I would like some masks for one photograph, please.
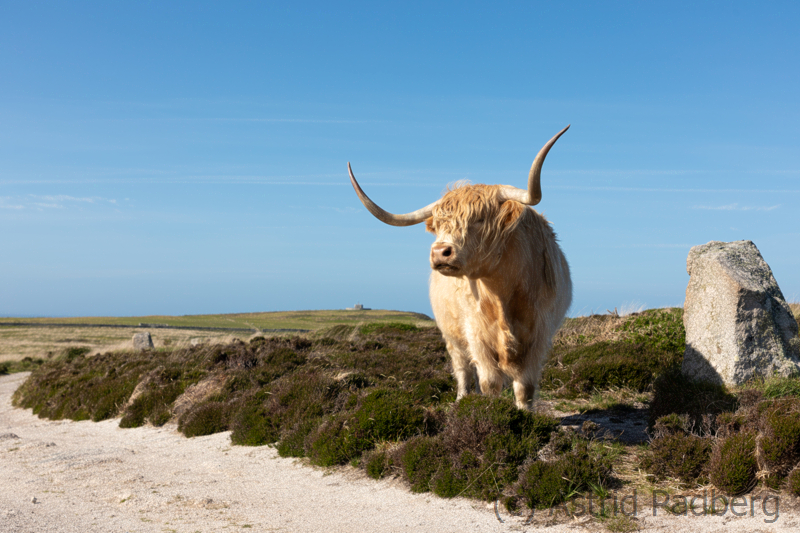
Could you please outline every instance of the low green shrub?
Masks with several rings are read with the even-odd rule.
[[[434,405],[440,403],[451,403],[455,401],[455,384],[452,378],[432,378],[417,382],[413,385],[412,392],[412,397],[413,401],[426,405]]]
[[[653,425],[651,433],[655,438],[677,434],[685,434],[691,432],[691,424],[688,415],[679,415],[676,413],[672,413],[661,417]]]
[[[13,394],[13,405],[32,409],[34,413],[43,418],[57,419],[70,418],[76,420],[90,420],[99,421],[116,416],[120,407],[125,404],[139,381],[141,376],[153,367],[154,363],[137,359],[129,360],[121,356],[106,354],[88,358],[81,354],[70,357],[62,357],[45,362]]]
[[[83,357],[89,353],[91,349],[87,347],[69,347],[65,349],[62,357],[68,361],[79,357]]]
[[[228,430],[228,407],[225,403],[216,401],[208,401],[200,404],[180,419],[178,429],[187,437],[191,437],[209,435]]]
[[[783,479],[800,461],[800,400],[793,398],[771,402],[761,415],[761,425],[762,437],[760,443],[761,453],[767,466],[773,475],[776,483]]]
[[[386,475],[389,472],[392,465],[391,459],[391,455],[387,454],[385,450],[373,450],[365,454],[363,460],[363,466],[368,476],[374,479],[380,479]]]
[[[119,427],[125,428],[138,427],[147,422],[155,426],[161,426],[171,419],[171,405],[185,390],[189,386],[197,382],[204,376],[206,372],[196,372],[193,366],[184,361],[178,361],[165,357],[156,369],[147,374],[142,383],[144,387],[135,399],[127,405],[123,412]]]
[[[677,358],[678,362],[682,362],[682,357],[685,350],[685,330],[683,322],[683,308],[667,308],[665,309],[654,309],[630,315],[621,329],[629,334],[625,341],[634,344],[640,344],[658,352],[671,354]]]
[[[387,323],[374,323],[366,324],[360,327],[359,332],[362,336],[371,335],[376,333],[395,334],[399,332],[418,332],[419,328],[412,324],[396,322]]]
[[[520,466],[536,454],[549,440],[558,423],[550,417],[517,409],[509,398],[467,395],[442,420],[440,432],[433,436],[409,440],[401,445],[398,451],[403,474],[415,492],[431,491],[444,498],[460,495],[490,500],[500,497],[504,488],[518,480]]]
[[[412,492],[426,492],[431,491],[430,480],[440,467],[445,452],[442,447],[439,439],[426,436],[419,436],[405,442],[400,449],[400,462],[405,479],[409,482]]]
[[[352,414],[346,413],[331,417],[321,426],[315,434],[309,436],[307,451],[309,456],[314,463],[324,466],[343,464],[361,455],[364,451],[374,448],[378,442],[404,440],[416,435],[430,431],[425,411],[422,407],[413,404],[411,394],[397,390],[378,389],[366,395]]]
[[[342,385],[320,371],[311,369],[286,374],[265,388],[253,389],[243,396],[237,408],[231,416],[232,442],[236,444],[255,445],[271,444],[280,440],[279,453],[284,456],[301,456],[305,454],[303,442],[312,426],[309,422],[316,424],[327,414],[332,413],[342,392]],[[293,445],[287,446],[290,441]]]
[[[604,341],[596,343],[580,346],[562,355],[559,361],[550,363],[543,372],[542,385],[543,389],[556,390],[563,396],[572,396],[589,393],[595,390],[624,387],[640,392],[649,388],[655,377],[678,363],[680,359],[678,355],[643,344],[635,344],[625,341]]]
[[[782,377],[777,376],[765,381],[763,385],[763,394],[765,399],[775,399],[789,397],[800,398],[800,376]]]
[[[670,414],[687,415],[693,432],[710,432],[714,430],[712,417],[724,412],[734,412],[738,407],[737,397],[729,392],[724,386],[692,380],[684,375],[679,368],[672,368],[657,378],[654,383],[654,392],[653,399],[650,405],[649,424],[651,428],[657,419]]]
[[[757,463],[755,457],[755,451],[756,433],[752,431],[743,431],[727,437],[718,441],[713,449],[709,466],[709,478],[715,486],[731,496],[739,495],[746,492],[755,486],[756,482]]]
[[[687,484],[704,483],[707,479],[708,462],[711,456],[712,439],[682,432],[677,432],[654,439],[650,444],[649,450],[642,462],[642,468],[660,480],[670,477],[677,478]]]
[[[231,417],[230,424],[232,443],[237,445],[260,446],[276,442],[280,437],[280,421],[273,418],[267,408],[258,399],[248,398]]]
[[[793,470],[787,477],[787,489],[790,494],[800,497],[800,467]]]
[[[605,488],[609,486],[612,468],[610,456],[592,449],[587,441],[581,441],[576,448],[552,461],[544,461],[538,460],[531,462],[520,476],[514,492],[531,508],[548,508],[561,503],[581,492],[591,489],[592,485]]]

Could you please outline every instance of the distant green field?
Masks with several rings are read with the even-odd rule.
[[[193,342],[229,342],[234,338],[246,340],[255,335],[298,334],[291,332],[277,333],[269,330],[303,330],[311,332],[338,325],[354,326],[362,324],[391,322],[409,324],[423,328],[436,326],[434,322],[423,314],[386,310],[319,310],[253,313],[174,316],[102,317],[40,318],[0,318],[0,345],[0,362],[45,359],[51,358],[69,348],[88,347],[92,353],[130,349],[132,336],[136,331],[150,331],[156,348],[184,345]],[[210,330],[201,328],[227,328],[224,330]],[[133,326],[123,328],[99,326]],[[16,370],[24,370],[28,367],[15,367]],[[170,329],[163,326],[188,329]]]
[[[386,310],[363,310],[357,311],[335,310],[311,310],[299,311],[172,316],[102,317],[36,318],[0,318],[0,323],[71,324],[123,325],[136,326],[143,324],[152,324],[185,327],[246,328],[265,330],[274,329],[297,329],[316,330],[339,324],[352,325],[368,322],[399,322],[431,327],[435,324],[425,315],[416,313]]]

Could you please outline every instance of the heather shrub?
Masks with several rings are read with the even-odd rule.
[[[688,416],[688,422],[692,432],[710,432],[715,429],[714,420],[719,413],[736,411],[738,404],[736,396],[727,391],[724,386],[698,381],[694,381],[682,374],[679,368],[673,368],[661,375],[655,380],[653,399],[650,405],[650,427],[654,425],[656,420],[666,415],[675,414]]]
[[[558,424],[553,418],[516,408],[510,399],[473,395],[467,395],[445,417],[440,432],[434,436],[414,439],[402,444],[398,453],[403,474],[414,491],[431,491],[442,497],[467,496],[490,500],[501,496],[503,489],[518,480],[520,466],[539,451],[547,443]]]
[[[412,492],[426,492],[431,490],[430,481],[439,468],[444,453],[439,440],[431,437],[421,436],[406,441],[400,449],[399,455],[403,473],[410,486]]]
[[[762,435],[760,442],[761,455],[771,473],[770,484],[775,488],[782,480],[800,461],[800,400],[793,399],[769,402],[760,419]]]
[[[405,391],[378,389],[365,396],[355,411],[332,416],[325,420],[316,432],[310,435],[306,448],[309,457],[317,464],[324,466],[343,464],[361,455],[364,451],[374,448],[378,442],[404,440],[416,435],[429,431],[425,410],[421,407],[413,404],[411,395]]]
[[[178,429],[187,437],[191,437],[208,435],[228,430],[228,407],[225,403],[216,401],[208,401],[202,403],[196,408],[192,410],[180,419]]]
[[[612,468],[612,457],[606,453],[604,448],[593,448],[587,441],[579,441],[573,450],[559,456],[554,461],[544,461],[538,460],[531,462],[520,476],[515,492],[530,508],[547,508],[562,503],[575,494],[591,489],[593,485],[597,487],[608,487],[610,481]]]
[[[800,468],[796,468],[787,476],[787,489],[790,494],[800,497]]]
[[[363,465],[362,465],[368,476],[374,479],[379,479],[388,473],[393,465],[392,456],[384,450],[374,450],[364,454]]]
[[[709,466],[709,478],[714,485],[729,495],[738,495],[744,493],[754,487],[756,482],[757,463],[755,457],[755,449],[756,433],[751,431],[744,431],[719,440],[713,449]]]
[[[687,484],[704,483],[707,478],[708,463],[711,455],[712,439],[682,432],[677,432],[656,438],[650,443],[649,452],[642,462],[643,469],[661,479],[669,477],[677,478]]]

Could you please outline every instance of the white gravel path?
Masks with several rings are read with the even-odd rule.
[[[26,377],[26,373],[0,377],[0,532],[214,532],[218,531],[365,532],[417,531],[421,532],[596,531],[603,528],[596,522],[571,521],[546,527],[543,515],[533,524],[524,524],[525,518],[501,513],[504,523],[499,522],[492,508],[481,502],[462,499],[445,500],[429,494],[412,494],[396,479],[376,482],[349,468],[332,471],[310,468],[296,461],[280,458],[272,448],[230,446],[229,433],[186,439],[172,427],[119,429],[117,419],[98,423],[41,420],[28,411],[11,407],[10,396]],[[691,531],[697,533],[720,531],[799,531],[797,516],[783,512],[773,524],[764,523],[765,515],[758,512],[753,518],[657,516],[640,509],[637,524],[646,531]]]

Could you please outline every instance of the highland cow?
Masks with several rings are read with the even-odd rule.
[[[385,211],[369,199],[358,184],[348,163],[351,183],[364,206],[378,219],[389,225],[406,226],[426,222],[426,230],[436,235],[430,254],[430,298],[436,321],[445,339],[457,384],[458,400],[470,391],[474,373],[481,393],[497,395],[507,380],[512,383],[517,407],[530,409],[553,337],[571,304],[572,288],[568,264],[549,222],[531,207],[541,200],[540,174],[543,162],[551,147],[570,126],[567,126],[547,143],[536,156],[529,174],[527,190],[505,185],[457,185],[444,194],[441,199],[412,213],[396,215]]]

